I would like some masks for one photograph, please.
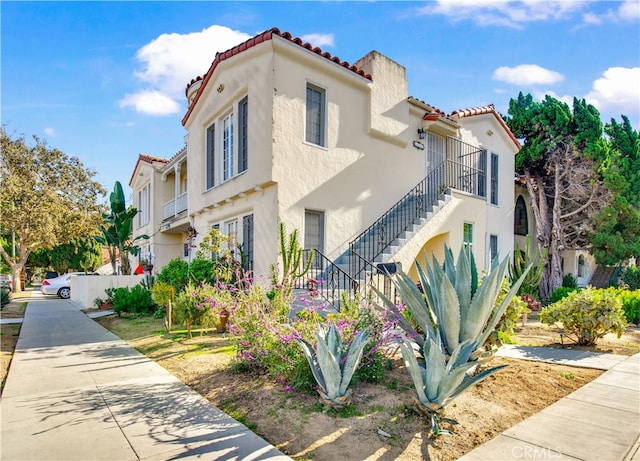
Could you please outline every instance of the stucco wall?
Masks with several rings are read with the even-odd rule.
[[[132,287],[140,283],[143,279],[142,275],[117,276],[113,275],[103,276],[77,276],[75,275],[70,277],[71,296],[71,300],[78,303],[86,308],[94,307],[94,300],[99,297],[103,299],[106,298],[105,289],[111,288]]]
[[[304,239],[304,209],[324,212],[324,250],[332,260],[347,250],[349,242],[377,219],[425,176],[426,151],[414,147],[424,111],[408,101],[405,67],[373,51],[355,64],[374,76],[372,81],[287,40],[274,36],[272,40],[265,41],[219,63],[184,126],[189,131],[188,164],[189,219],[199,233],[197,244],[214,224],[254,214],[254,268],[256,273],[267,277],[270,264],[277,260],[277,221],[282,220],[290,230],[298,229]],[[485,252],[490,233],[499,236],[499,252],[503,257],[511,253],[513,246],[513,156],[516,148],[491,116],[463,119],[462,139],[500,154],[499,206],[485,206],[486,200],[464,195],[457,196],[454,204],[446,207],[456,211],[438,218],[420,235],[423,240],[408,247],[399,257],[410,261],[436,235],[444,235],[456,253],[462,242],[462,222],[474,223],[476,256],[479,266],[489,266]],[[249,167],[245,172],[206,191],[206,131],[209,126],[232,111],[237,114],[237,104],[246,95],[249,102]],[[322,147],[305,142],[306,88],[308,82],[325,89],[327,105],[327,145]]]

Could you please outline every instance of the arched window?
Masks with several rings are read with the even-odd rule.
[[[515,207],[514,220],[514,233],[518,235],[528,235],[528,227],[527,210],[525,201],[522,196],[518,196]]]

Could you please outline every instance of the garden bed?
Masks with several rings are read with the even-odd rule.
[[[196,333],[192,339],[186,339],[185,332],[162,333],[162,321],[150,318],[134,319],[111,317],[98,319],[104,325],[161,365],[224,411],[243,423],[291,457],[302,460],[424,459],[445,460],[455,459],[597,377],[602,371],[499,358],[492,359],[491,365],[508,364],[505,368],[463,394],[449,406],[448,416],[459,420],[452,436],[443,436],[435,440],[429,437],[429,426],[425,420],[410,411],[412,384],[399,356],[395,358],[383,384],[359,383],[353,386],[354,404],[339,414],[324,413],[317,403],[317,395],[293,390],[264,376],[233,373],[230,364],[234,353],[228,334]],[[640,332],[632,327],[621,339],[606,337],[594,348],[599,351],[632,354],[640,351]],[[534,321],[522,329],[518,341],[525,344],[540,345],[555,345],[559,338],[557,331]]]

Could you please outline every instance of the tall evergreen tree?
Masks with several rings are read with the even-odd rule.
[[[596,228],[591,239],[593,246],[593,253],[597,263],[605,265],[614,265],[630,257],[640,257],[640,137],[638,132],[633,129],[628,117],[622,115],[622,123],[618,123],[613,119],[604,129],[609,138],[605,143],[601,152],[600,165],[599,171],[607,188],[614,194],[611,201],[596,218]]]
[[[510,99],[509,115],[506,119],[509,128],[524,144],[516,158],[516,170],[523,178],[530,196],[532,208],[536,223],[536,242],[541,253],[545,251],[544,269],[540,283],[540,296],[547,299],[562,282],[562,250],[570,248],[585,248],[590,246],[589,238],[595,226],[595,215],[601,211],[608,199],[609,194],[596,173],[594,168],[602,154],[602,124],[598,110],[583,100],[574,99],[572,111],[567,104],[547,95],[542,102],[535,102],[532,96],[520,93],[517,99]]]

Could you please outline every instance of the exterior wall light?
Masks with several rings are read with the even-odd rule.
[[[423,128],[418,128],[417,132],[418,134],[419,139],[425,139],[426,134]]]

